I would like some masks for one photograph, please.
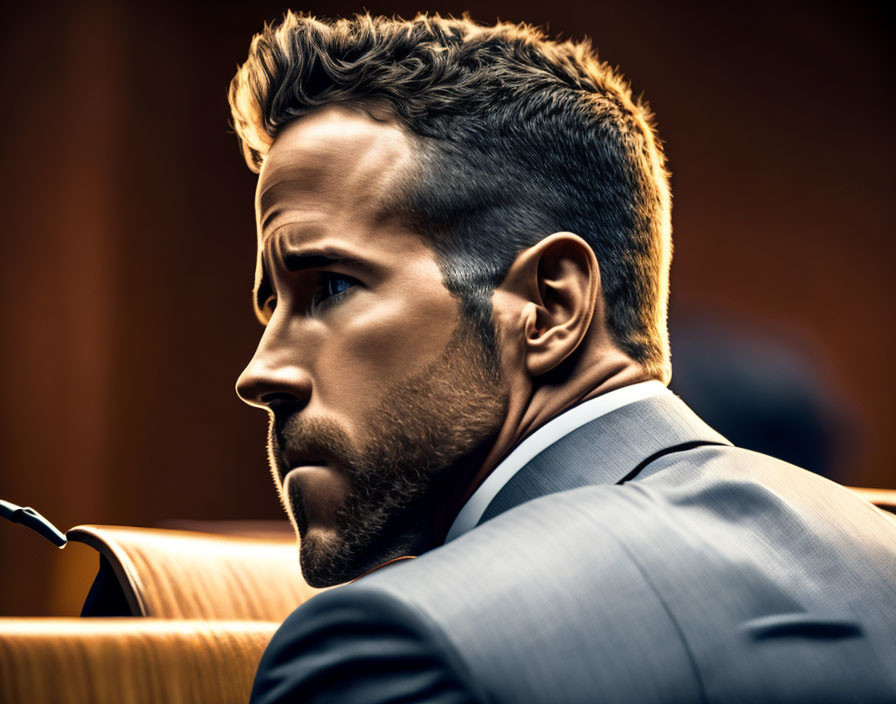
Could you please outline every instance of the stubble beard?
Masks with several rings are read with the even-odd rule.
[[[280,423],[272,417],[269,435],[269,456],[276,478],[278,465],[289,449],[325,457],[347,475],[351,487],[344,501],[334,511],[331,522],[336,529],[321,536],[309,532],[302,494],[296,483],[286,483],[279,495],[299,537],[302,574],[310,586],[321,587],[343,583],[390,559],[405,555],[420,535],[452,478],[465,471],[497,434],[506,415],[507,399],[495,353],[490,353],[472,326],[462,322],[453,334],[440,358],[412,377],[386,391],[382,405],[370,416],[365,433],[369,440],[359,448],[337,423],[324,419],[303,419],[294,414]],[[281,477],[289,469],[280,465]]]

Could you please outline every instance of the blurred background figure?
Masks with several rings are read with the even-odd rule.
[[[817,368],[811,353],[786,336],[772,337],[746,325],[740,326],[708,316],[677,317],[670,325],[670,342],[673,359],[673,379],[669,387],[685,400],[700,416],[737,446],[773,456],[837,481],[847,480],[850,474],[844,466],[848,454],[846,450],[855,446],[852,416],[844,401]]]

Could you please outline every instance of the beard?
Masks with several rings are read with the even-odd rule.
[[[269,460],[280,491],[280,497],[299,538],[301,567],[305,580],[314,588],[335,585],[356,577],[390,559],[405,555],[427,528],[427,517],[431,517],[453,480],[468,476],[476,457],[480,457],[494,439],[505,418],[509,394],[502,386],[497,352],[483,341],[471,325],[462,322],[452,335],[442,355],[422,371],[386,390],[382,404],[369,417],[365,430],[368,440],[359,447],[339,424],[327,419],[304,419],[295,414],[279,419],[272,415],[268,439]],[[346,475],[351,488],[330,517],[334,529],[323,536],[308,532],[308,520],[299,483],[277,481],[289,471],[282,459],[292,453],[325,457]]]

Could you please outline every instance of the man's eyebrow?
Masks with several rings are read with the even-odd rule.
[[[325,248],[321,249],[309,249],[298,251],[285,250],[282,254],[283,267],[288,271],[293,272],[311,268],[317,268],[325,266],[341,265],[361,269],[369,269],[373,267],[372,262],[347,254],[335,249]]]

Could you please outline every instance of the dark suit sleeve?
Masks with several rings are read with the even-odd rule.
[[[365,704],[427,702],[438,704],[456,704],[486,701],[454,648],[426,616],[391,596],[365,587],[360,583],[318,594],[291,614],[277,632],[263,655],[255,678],[251,704],[298,702],[310,704]]]

